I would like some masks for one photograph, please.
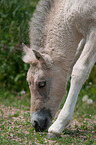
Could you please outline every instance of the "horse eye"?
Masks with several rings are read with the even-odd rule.
[[[46,81],[40,81],[42,82],[38,82],[38,87],[41,88],[45,87],[46,85]]]

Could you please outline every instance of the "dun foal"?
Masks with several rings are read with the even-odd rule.
[[[40,0],[34,13],[30,23],[30,48],[29,48],[23,44],[24,52],[25,50],[25,55],[23,58],[24,62],[31,64],[27,75],[27,79],[31,93],[31,107],[30,111],[31,117],[31,121],[36,131],[45,131],[49,126],[48,132],[59,134],[68,126],[72,118],[74,109],[80,89],[87,79],[96,61],[96,0]],[[66,93],[66,87],[68,80],[71,75],[71,83],[69,93],[66,101],[64,106],[61,111],[56,121],[51,125],[51,121],[54,117],[62,101],[63,97]]]

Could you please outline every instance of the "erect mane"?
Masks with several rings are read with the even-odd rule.
[[[42,39],[41,39],[43,34],[43,30],[45,25],[45,20],[47,16],[51,9],[54,2],[54,0],[40,0],[38,4],[37,5],[36,9],[31,20],[30,25],[30,43],[31,47],[36,47],[33,49],[40,49],[38,48],[42,47]]]

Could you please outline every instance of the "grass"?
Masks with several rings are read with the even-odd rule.
[[[78,98],[73,117],[72,121],[69,127],[63,131],[61,137],[53,139],[48,140],[47,137],[47,131],[39,133],[35,131],[30,122],[30,95],[27,93],[23,95],[19,93],[17,94],[12,94],[8,91],[6,96],[3,91],[1,95],[0,93],[0,138],[0,144],[3,145],[8,144],[6,145],[16,144],[21,145],[26,144],[38,145],[42,144],[53,145],[60,145],[64,144],[73,145],[85,145],[95,145],[96,143],[96,97],[96,92],[95,88],[96,86],[92,86],[88,85],[88,86],[83,87]],[[86,93],[89,97],[89,98],[93,99],[93,104],[87,104],[86,102],[82,102],[82,98]],[[61,109],[63,105],[63,103],[60,108]],[[65,103],[65,98],[64,101]]]
[[[29,1],[23,0],[24,1],[20,0],[1,0],[0,3],[0,42],[1,40],[0,45],[1,46],[5,44],[6,47],[18,46],[19,45],[23,42],[22,41],[27,43],[29,42],[28,33],[28,22],[32,16],[32,14],[35,8],[38,1],[39,0],[27,0]]]

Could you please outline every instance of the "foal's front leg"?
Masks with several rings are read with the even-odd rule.
[[[64,106],[59,115],[57,119],[51,126],[48,131],[49,133],[51,132],[57,134],[61,134],[64,129],[68,126],[72,118],[74,109],[77,99],[79,93],[82,86],[85,82],[86,81],[93,66],[96,61],[96,29],[92,27],[88,33],[85,46],[80,57],[74,66],[73,69],[71,77],[71,85],[67,99]]]

